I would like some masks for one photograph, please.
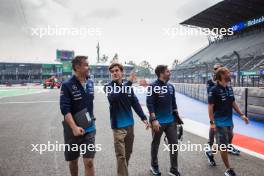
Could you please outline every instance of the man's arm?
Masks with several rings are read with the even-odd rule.
[[[150,128],[149,127],[149,125],[146,117],[138,100],[138,99],[134,93],[133,88],[130,90],[132,91],[131,94],[132,97],[129,98],[131,103],[131,107],[132,106],[134,110],[146,126],[146,129]]]
[[[244,115],[235,101],[233,101],[232,105],[234,110],[238,113],[245,122],[247,125],[249,123],[249,119]]]
[[[60,102],[60,106],[61,112],[64,116],[64,118],[67,124],[69,125],[73,132],[74,136],[79,136],[84,134],[84,130],[76,125],[76,124],[72,116],[71,111],[71,98],[69,92],[67,88],[63,83],[61,89]]]
[[[235,101],[233,101],[232,105],[235,111],[241,116],[243,116],[244,115]]]
[[[147,119],[144,113],[140,104],[139,103],[138,99],[135,94],[133,90],[134,89],[130,89],[132,90],[132,97],[130,98],[131,104],[131,105],[137,114],[141,119],[142,121],[147,120]]]
[[[153,87],[154,86],[150,85],[147,92],[151,94],[149,95],[147,95],[146,102],[150,117],[149,122],[150,120],[150,124],[154,131],[158,132],[160,127],[161,127],[157,119],[156,120],[155,109],[154,105],[155,97],[153,89]]]
[[[216,100],[216,94],[214,89],[210,89],[208,96],[208,111],[210,122],[210,126],[211,128],[215,128],[214,119],[214,108]]]
[[[95,92],[91,93],[89,91],[90,98],[88,108],[89,113],[90,117],[94,119],[95,121],[94,112],[94,93]],[[92,85],[92,90],[94,91],[94,85],[93,81],[90,80]]]
[[[209,102],[208,107],[208,111],[210,122],[214,122],[214,113],[213,112],[214,104],[210,104]]]
[[[65,84],[63,83],[61,87],[60,98],[60,109],[63,116],[67,115],[66,114],[71,112],[71,99],[70,94]]]
[[[147,95],[146,99],[146,103],[150,116],[150,121],[152,121],[156,119],[155,113],[154,102],[154,96],[153,87],[151,84],[148,88],[148,91],[147,92],[151,94],[149,95]]]
[[[172,104],[172,111],[178,111],[176,100],[175,90],[173,86],[173,91]]]
[[[174,121],[178,124],[183,124],[183,122],[179,115],[178,110],[177,104],[176,101],[175,89],[173,86],[173,90],[172,105],[172,110],[174,118]]]

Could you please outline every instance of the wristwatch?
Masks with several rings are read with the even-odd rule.
[[[152,122],[156,120],[157,120],[155,116],[151,116],[150,114],[150,122]]]
[[[210,125],[213,125],[214,123],[214,121],[210,120]]]

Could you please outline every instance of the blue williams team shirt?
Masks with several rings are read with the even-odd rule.
[[[152,93],[151,94],[147,96],[146,102],[149,113],[155,113],[156,118],[159,122],[161,124],[166,124],[170,123],[174,121],[176,117],[173,116],[173,111],[177,110],[177,107],[175,94],[175,90],[173,85],[167,82],[164,82],[158,79],[157,80],[150,84],[148,88],[148,92]]]
[[[71,78],[66,81],[62,83],[61,89],[60,102],[60,106],[61,112],[64,116],[68,113],[70,113],[73,115],[82,110],[86,107],[88,111],[91,118],[94,118],[93,108],[94,92],[94,84],[92,80],[88,79],[87,80],[87,81],[83,86],[80,82],[76,77],[74,74]],[[92,125],[93,126],[87,127],[89,128],[84,129],[86,133],[89,133],[95,131],[95,126],[94,121]]]
[[[119,83],[115,81],[111,81],[111,82],[105,85],[104,86],[104,90],[107,95],[107,96],[109,103],[110,116],[111,128],[113,129],[126,128],[126,127],[134,125],[134,120],[133,118],[132,107],[134,110],[141,119],[142,121],[147,119],[132,88],[132,82],[130,81],[126,82],[122,82],[122,84],[119,84]],[[130,88],[130,91],[114,91],[114,87],[118,87],[119,89],[120,90],[126,88]]]
[[[235,100],[235,99],[232,87],[230,86],[224,87],[221,85],[217,83],[216,85],[211,88],[208,97],[208,103],[210,104],[214,104],[214,108],[213,109],[215,125],[221,127],[229,126],[233,126],[233,121],[232,117],[233,113],[233,105],[232,105]]]

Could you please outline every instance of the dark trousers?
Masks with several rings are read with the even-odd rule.
[[[172,151],[172,145],[175,144],[175,145],[178,144],[177,133],[177,125],[174,123],[168,123],[170,124],[162,125],[161,127],[159,131],[160,132],[154,132],[152,129],[152,134],[151,153],[151,164],[153,167],[158,166],[158,154],[159,146],[162,134],[163,134],[164,131],[166,135],[168,140],[168,144],[170,144],[170,159],[171,169],[172,171],[177,170],[178,170],[178,151],[174,151],[174,154]],[[176,148],[175,146],[174,148]]]

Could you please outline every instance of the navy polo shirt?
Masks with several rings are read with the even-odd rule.
[[[84,88],[80,82],[76,77],[74,74],[71,78],[66,81],[62,83],[61,89],[60,102],[60,106],[61,112],[64,116],[68,113],[70,113],[73,115],[82,110],[86,107],[88,111],[91,118],[95,117],[94,116],[93,110],[94,90],[94,85],[92,80],[88,79],[85,85],[85,90]],[[95,131],[95,125],[93,122],[93,125],[83,130],[87,133]]]
[[[223,87],[223,86],[217,83],[215,86],[210,89],[208,97],[208,103],[210,104],[214,104],[214,109],[213,107],[215,125],[218,126],[222,127],[225,126],[233,126],[233,122],[232,118],[233,112],[233,105],[232,105],[235,100],[235,99],[232,87],[230,86]]]
[[[138,115],[141,119],[141,120],[145,120],[147,119],[132,88],[132,82],[130,81],[120,84],[115,81],[111,81],[111,82],[107,84],[104,86],[104,90],[107,94],[107,99],[108,97],[109,104],[111,127],[112,129],[125,128],[134,125],[134,121],[132,111],[132,107]],[[130,91],[114,91],[115,86],[116,87],[120,87],[119,88],[124,90],[124,88],[131,88]]]
[[[150,96],[147,96],[146,102],[149,113],[155,113],[156,117],[160,124],[167,124],[172,122],[176,119],[173,115],[173,111],[177,110],[177,107],[175,94],[175,90],[173,85],[167,82],[164,82],[158,79],[157,80],[150,84],[148,92],[151,92]]]

